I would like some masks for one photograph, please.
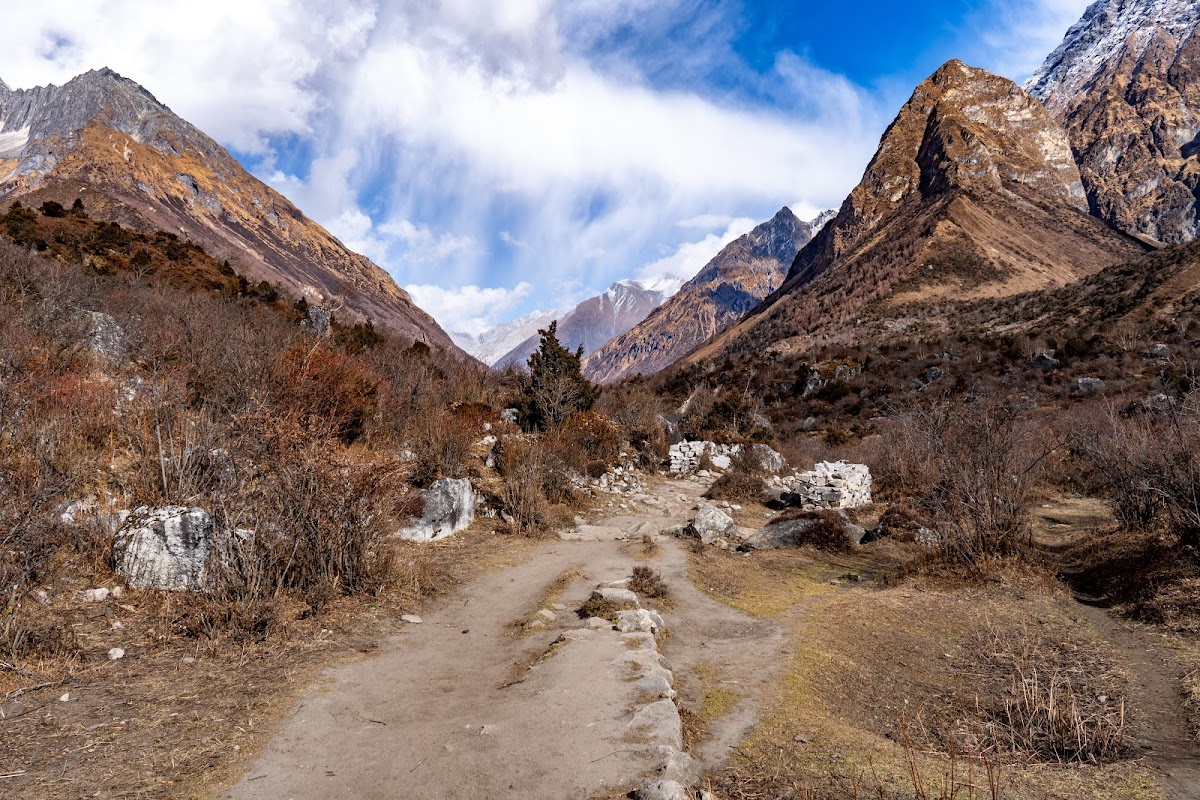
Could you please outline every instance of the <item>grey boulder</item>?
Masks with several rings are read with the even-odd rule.
[[[416,542],[428,542],[448,537],[469,527],[474,520],[476,509],[476,499],[470,481],[466,479],[442,479],[434,483],[429,489],[419,492],[418,496],[422,502],[421,515],[410,518],[405,526],[395,534],[400,538]]]
[[[704,505],[698,510],[696,518],[690,523],[686,530],[689,535],[700,539],[703,544],[713,544],[737,534],[737,527],[733,519],[716,507],[711,505]]]

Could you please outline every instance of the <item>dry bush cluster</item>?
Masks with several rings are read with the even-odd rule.
[[[0,466],[0,581],[6,588],[0,611],[0,629],[11,658],[30,645],[37,606],[30,593],[69,572],[104,586],[110,577],[111,527],[60,520],[65,504],[92,496],[103,513],[145,505],[179,504],[206,508],[229,538],[229,562],[216,590],[180,611],[179,626],[186,633],[211,634],[225,630],[259,635],[277,626],[279,609],[296,603],[313,613],[338,596],[375,593],[389,578],[386,536],[397,505],[432,479],[470,474],[470,448],[500,412],[490,404],[509,399],[512,391],[484,368],[440,355],[423,345],[389,340],[366,326],[337,326],[331,339],[317,339],[302,330],[290,305],[213,290],[172,286],[163,279],[126,270],[88,271],[0,241]],[[110,342],[98,342],[97,321],[117,332]],[[202,262],[202,253],[190,245],[187,258]]]
[[[918,510],[938,532],[940,554],[947,562],[985,572],[991,562],[1024,554],[1032,542],[1028,514],[1031,493],[1047,454],[1054,449],[1054,437],[1034,428],[1014,404],[979,400],[971,403],[940,403],[895,416],[885,434],[883,476],[897,494],[913,498]]]
[[[711,499],[744,502],[759,501],[763,500],[765,471],[761,464],[748,447],[744,448],[732,458],[730,468],[718,477],[705,496]]]

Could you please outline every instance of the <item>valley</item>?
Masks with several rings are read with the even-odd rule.
[[[378,4],[360,17],[299,15],[286,36],[313,39],[286,89],[288,110],[266,123],[251,88],[276,85],[266,63],[217,109],[160,72],[148,76],[218,127],[219,141],[107,66],[34,88],[0,87],[0,797],[238,800],[353,798],[585,798],[589,800],[1191,800],[1200,794],[1200,169],[1200,8],[1182,0],[1096,0],[1039,67],[1010,78],[945,54],[876,114],[900,73],[878,73],[870,91],[775,44],[765,73],[716,32],[803,37],[779,8],[760,31],[747,7],[618,11],[548,4],[536,36],[514,4]],[[954,46],[976,56],[1027,29],[997,14],[963,18]],[[15,65],[61,65],[85,35]],[[804,164],[804,184],[780,188],[784,151]],[[621,111],[601,132],[573,127],[595,108]],[[842,175],[860,123],[874,148]],[[677,60],[703,76],[673,85]],[[985,48],[966,41],[986,17]]]

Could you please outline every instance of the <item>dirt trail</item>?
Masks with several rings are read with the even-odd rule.
[[[274,740],[234,787],[218,796],[231,799],[460,798],[520,797],[527,800],[593,796],[634,786],[656,765],[653,754],[628,731],[632,710],[639,700],[620,637],[577,634],[582,624],[571,611],[560,611],[548,630],[525,636],[512,623],[530,619],[540,608],[548,587],[567,570],[580,566],[589,577],[571,581],[560,601],[571,610],[578,607],[597,583],[625,578],[641,555],[641,537],[686,520],[702,488],[691,482],[664,482],[656,487],[660,505],[581,525],[525,563],[481,579],[423,613],[424,624],[406,626],[370,658],[327,671],[323,685],[309,690],[297,703]],[[713,728],[714,736],[697,758],[706,766],[720,760],[753,722],[758,709],[752,700],[778,667],[783,641],[779,630],[704,597],[687,580],[685,555],[674,542],[664,540],[654,565],[662,571],[678,602],[664,617],[671,632],[665,654],[680,677],[699,664],[734,663],[738,672],[724,679],[741,683],[746,700]]]
[[[1200,797],[1200,750],[1191,734],[1184,702],[1182,683],[1186,671],[1175,655],[1150,628],[1118,618],[1103,607],[1105,599],[1077,596],[1076,609],[1115,650],[1132,674],[1128,699],[1130,731],[1129,738],[1138,755],[1158,771],[1160,784],[1173,800],[1195,800]],[[1095,529],[1105,527],[1112,521],[1108,509],[1099,501],[1083,499],[1063,500],[1042,506],[1038,514],[1038,542],[1054,555]],[[1078,566],[1064,561],[1059,567],[1066,578]]]

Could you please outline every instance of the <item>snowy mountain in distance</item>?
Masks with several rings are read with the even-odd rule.
[[[453,340],[464,350],[485,364],[492,365],[507,353],[548,325],[560,316],[562,312],[552,311],[536,311],[516,319],[496,325],[478,336],[457,332],[450,333]]]
[[[1068,133],[1092,212],[1122,231],[1157,243],[1182,243],[1200,237],[1200,136],[1200,4],[1192,0],[1100,0],[1089,7],[1080,21],[1069,29],[1064,40],[1025,87],[1044,104]]]
[[[624,280],[613,283],[605,292],[584,301],[558,319],[557,335],[563,345],[572,351],[582,347],[585,355],[598,349],[611,339],[626,332],[642,321],[657,307],[679,290],[683,282],[676,277],[665,275],[645,280]],[[524,366],[539,344],[539,338],[535,332],[492,364],[501,369],[511,365]]]

